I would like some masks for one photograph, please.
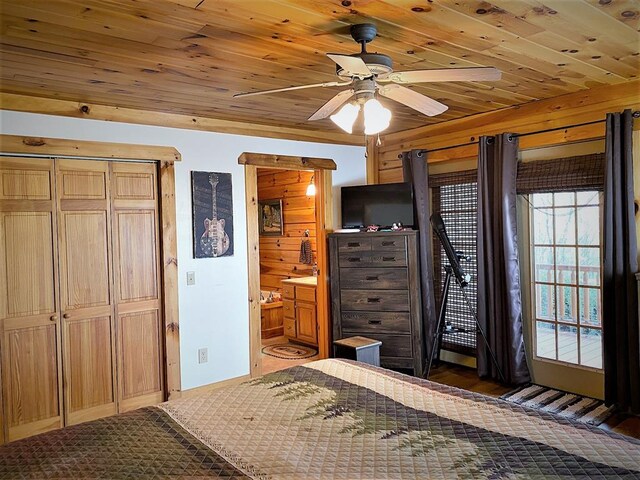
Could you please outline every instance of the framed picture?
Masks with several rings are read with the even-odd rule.
[[[282,199],[275,199],[273,200],[267,200],[259,202],[259,234],[265,236],[282,236],[284,233],[282,215]]]
[[[231,173],[225,173],[191,171],[192,187],[193,237],[193,250],[194,258],[212,258],[233,255],[233,210]]]

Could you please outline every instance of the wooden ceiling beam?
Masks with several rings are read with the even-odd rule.
[[[360,135],[349,135],[326,130],[307,130],[252,123],[247,123],[203,117],[168,113],[139,109],[121,108],[112,106],[13,94],[0,92],[0,103],[3,109],[26,112],[110,121],[207,131],[232,134],[335,144],[360,145],[364,143]]]

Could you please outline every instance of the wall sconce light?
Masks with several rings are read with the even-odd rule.
[[[314,182],[314,176],[312,175],[309,185],[307,186],[306,193],[307,196],[314,196],[316,193],[316,188]]]
[[[391,111],[386,108],[375,98],[369,98],[364,104],[363,108],[365,132],[366,135],[374,135],[388,128],[392,114]],[[357,118],[360,111],[360,105],[353,103],[347,103],[336,113],[330,116],[331,120],[342,129],[349,134],[353,133],[353,126]]]

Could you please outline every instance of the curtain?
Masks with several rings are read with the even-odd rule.
[[[433,336],[435,332],[437,321],[435,303],[433,270],[433,260],[429,217],[431,212],[427,164],[427,154],[421,150],[413,150],[402,154],[404,181],[412,184],[414,196],[415,217],[419,234],[420,279],[422,298],[422,312],[423,320],[426,358],[430,358],[431,353]]]
[[[480,137],[478,167],[478,320],[487,335],[489,346],[494,353],[507,383],[517,385],[531,381],[527,364],[522,329],[522,308],[519,269],[516,212],[516,184],[518,141],[515,135],[506,133],[495,137],[487,136]],[[500,379],[499,373],[491,358],[486,342],[478,335],[477,343],[478,353],[477,362],[479,376]]]
[[[633,119],[630,109],[621,113],[608,114],[606,120],[606,158],[604,218],[603,318],[605,393],[606,405],[616,404],[620,409],[640,414],[640,343],[636,273],[638,269],[634,206],[632,142]]]

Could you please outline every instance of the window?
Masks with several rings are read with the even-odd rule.
[[[578,192],[534,193],[529,196],[531,205],[532,280],[535,355],[540,358],[599,369],[602,367],[601,264],[600,191],[579,191]]]
[[[435,175],[429,180],[433,189],[433,210],[441,214],[453,247],[471,257],[470,261],[462,263],[463,270],[471,275],[471,280],[465,290],[475,309],[477,301],[477,257],[476,253],[477,237],[477,185],[475,171],[451,174]],[[442,348],[448,350],[476,356],[476,326],[475,321],[461,292],[453,280],[450,288],[445,319],[447,323],[464,330],[466,332],[444,333],[442,340]],[[437,237],[434,235],[433,243],[436,297],[438,309],[442,300],[441,295],[445,274],[444,266],[449,264],[447,257]]]

